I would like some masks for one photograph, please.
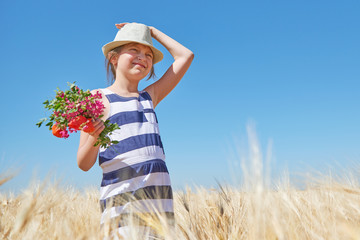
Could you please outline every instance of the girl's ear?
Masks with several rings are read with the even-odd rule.
[[[113,54],[109,53],[108,55],[108,59],[110,59],[110,63],[114,66],[118,65],[117,64],[118,58],[118,54],[111,53]]]
[[[107,55],[107,59],[111,59],[112,54],[110,53],[112,52],[108,52]]]

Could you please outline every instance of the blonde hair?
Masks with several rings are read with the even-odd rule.
[[[116,75],[116,70],[114,66],[110,61],[120,53],[122,49],[125,45],[123,45],[118,47],[117,47],[109,51],[108,56],[110,58],[105,58],[105,65],[107,74],[107,78],[110,85],[111,84],[115,81]],[[154,67],[153,65],[150,71],[149,76],[147,79],[148,81],[151,77],[152,78],[156,77],[154,69]]]

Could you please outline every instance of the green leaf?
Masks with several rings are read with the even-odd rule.
[[[39,127],[41,127],[41,126],[46,120],[47,122],[47,118],[41,118],[43,119],[39,119],[41,120],[37,123],[35,124]]]

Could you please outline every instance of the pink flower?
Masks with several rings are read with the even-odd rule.
[[[68,138],[69,136],[68,131],[65,129],[61,131],[60,130],[60,134],[62,138]]]

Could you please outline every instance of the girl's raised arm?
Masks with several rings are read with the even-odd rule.
[[[177,85],[188,69],[194,57],[194,53],[176,41],[157,29],[149,26],[151,33],[152,37],[164,46],[170,53],[173,57],[174,61],[165,73],[159,80],[144,89],[151,95],[154,107],[170,93],[175,87]]]

